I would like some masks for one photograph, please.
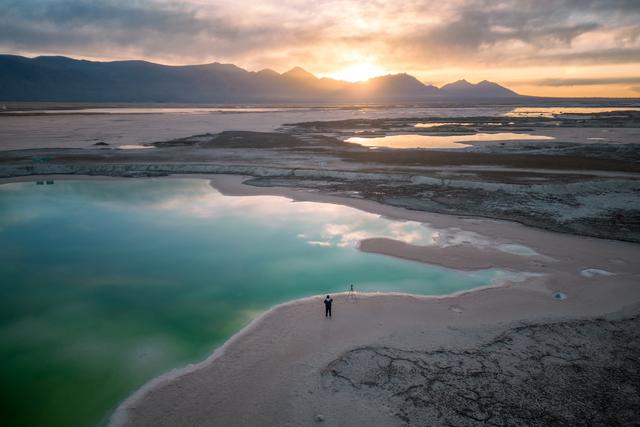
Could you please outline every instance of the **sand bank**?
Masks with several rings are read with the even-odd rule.
[[[381,239],[364,242],[361,249],[459,268],[464,267],[467,259],[472,268],[494,265],[516,271],[530,271],[542,273],[523,282],[440,298],[390,294],[359,295],[356,302],[343,295],[335,296],[334,318],[324,319],[321,296],[280,305],[261,316],[235,336],[205,362],[159,377],[124,402],[112,418],[112,425],[151,426],[205,425],[220,426],[251,425],[311,425],[321,417],[325,425],[398,425],[404,422],[395,407],[374,393],[346,379],[335,381],[341,370],[334,367],[351,360],[354,349],[386,349],[391,352],[471,351],[522,325],[591,318],[616,313],[634,314],[640,305],[639,270],[635,262],[640,256],[640,245],[546,232],[507,222],[456,217],[403,210],[363,200],[346,199],[289,189],[247,187],[236,177],[215,176],[212,185],[227,195],[269,194],[286,196],[298,201],[309,200],[345,204],[398,219],[422,221],[443,229],[454,227],[475,233],[496,244],[520,244],[534,250],[538,254],[526,256],[494,251],[492,246],[465,244],[443,248],[415,247]],[[613,274],[587,276],[581,273],[586,269],[599,269]],[[555,292],[561,292],[568,297],[559,301],[552,297]]]

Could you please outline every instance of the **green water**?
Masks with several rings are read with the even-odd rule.
[[[278,197],[229,197],[220,195],[204,180],[159,179],[110,181],[56,181],[54,185],[27,183],[0,185],[0,409],[3,426],[88,426],[101,424],[120,401],[138,387],[163,371],[205,358],[216,347],[269,306],[298,297],[343,291],[353,282],[358,290],[397,291],[424,294],[443,294],[489,284],[505,276],[500,271],[459,272],[357,251],[354,244],[364,237],[386,236],[418,244],[432,244],[435,232],[417,223],[392,221],[346,207],[327,204],[293,202]],[[316,315],[322,321],[320,303]]]

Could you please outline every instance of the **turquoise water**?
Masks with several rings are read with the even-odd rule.
[[[395,291],[438,295],[490,284],[505,277],[501,271],[460,272],[358,251],[355,246],[362,237],[385,236],[417,244],[433,244],[436,232],[418,223],[393,221],[343,206],[305,202],[299,203],[276,197],[226,197],[214,190],[206,180],[184,179],[102,181],[57,181],[52,186],[23,183],[0,185],[0,404],[4,426],[87,426],[100,424],[121,399],[150,379],[174,367],[205,358],[216,347],[269,306],[298,297],[343,291],[353,282],[359,291]],[[323,316],[321,306],[309,316]]]

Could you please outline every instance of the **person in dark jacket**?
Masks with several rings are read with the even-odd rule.
[[[330,296],[328,294],[324,300],[325,308],[325,317],[331,317],[332,315],[332,304],[333,300]]]

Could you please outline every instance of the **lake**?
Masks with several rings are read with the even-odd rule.
[[[134,180],[29,182],[0,185],[0,379],[4,425],[88,426],[103,423],[116,405],[142,384],[167,370],[206,358],[218,346],[261,313],[276,304],[301,297],[345,291],[351,283],[359,291],[389,291],[439,295],[499,283],[514,274],[496,270],[464,272],[357,251],[358,241],[368,237],[388,237],[419,245],[447,245],[468,237],[455,230],[435,230],[416,222],[395,221],[344,206],[296,201],[270,196],[234,197],[220,195],[205,179],[162,179]],[[321,299],[317,311],[308,314],[324,321]],[[335,306],[336,316],[345,307]]]

